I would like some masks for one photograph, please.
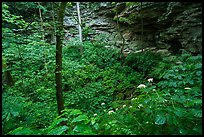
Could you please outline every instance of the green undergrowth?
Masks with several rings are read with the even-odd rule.
[[[9,87],[2,80],[2,134],[5,135],[202,135],[202,56],[198,55],[194,56],[189,53],[184,51],[180,55],[164,57],[153,52],[130,53],[125,59],[121,58],[120,51],[107,47],[113,47],[106,35],[98,35],[92,40],[83,42],[83,55],[80,54],[80,43],[77,38],[72,41],[64,41],[63,45],[62,62],[62,80],[64,103],[65,108],[62,115],[58,116],[57,109],[55,75],[55,60],[56,50],[49,37],[54,31],[47,31],[49,26],[54,27],[52,22],[48,21],[49,17],[43,19],[45,26],[43,26],[45,38],[39,31],[41,28],[41,24],[35,16],[34,10],[38,11],[37,3],[17,3],[14,5],[7,3],[2,3],[2,55],[5,59],[7,67],[1,70],[11,72],[12,77],[15,82],[14,86]],[[47,17],[48,12],[53,10],[56,5],[52,5],[52,9],[43,2],[40,7],[43,17]],[[126,23],[135,18],[141,18],[137,15],[130,15],[128,18],[120,17],[118,21]],[[85,27],[83,32],[83,37],[87,40],[89,32],[93,33],[90,27]],[[22,13],[29,13],[31,18],[30,23],[26,22],[23,18],[27,18]],[[86,6],[96,9],[100,7],[97,3],[93,3]],[[140,3],[126,3],[126,6],[135,6]],[[12,8],[22,10],[11,10]],[[54,20],[51,16],[50,20]],[[26,12],[22,9],[27,9]]]
[[[134,135],[159,135],[173,134],[172,135],[202,134],[202,70],[201,55],[193,56],[188,53],[184,53],[178,56],[162,57],[154,53],[146,52],[131,54],[124,61],[120,61],[120,53],[113,49],[109,49],[105,48],[105,44],[100,42],[94,42],[85,41],[83,45],[84,53],[80,56],[79,46],[70,44],[63,47],[63,68],[62,73],[63,93],[65,105],[63,116],[57,116],[57,107],[55,93],[55,47],[39,41],[29,41],[25,44],[12,43],[9,45],[3,45],[4,50],[3,54],[7,60],[8,64],[8,69],[10,70],[15,81],[15,85],[11,87],[4,86],[5,90],[2,96],[2,120],[3,134],[26,135],[80,135],[84,134],[93,135],[112,135],[117,134]],[[59,125],[63,120],[67,125]]]

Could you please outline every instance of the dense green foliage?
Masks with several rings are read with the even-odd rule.
[[[26,35],[14,33],[12,29],[8,28],[3,28],[3,42],[2,47],[3,51],[3,55],[7,60],[8,68],[11,72],[15,82],[14,86],[10,87],[4,84],[5,91],[2,95],[2,122],[3,134],[12,135],[102,135],[117,135],[121,134],[130,135],[167,135],[165,134],[177,135],[202,134],[202,55],[193,56],[188,53],[182,53],[181,55],[165,57],[151,52],[145,52],[130,54],[124,61],[120,60],[120,52],[113,49],[109,49],[105,47],[108,43],[101,41],[100,36],[93,42],[87,41],[83,42],[84,52],[81,58],[78,44],[71,41],[63,46],[63,68],[62,72],[63,94],[65,102],[65,110],[61,117],[57,115],[57,110],[55,82],[55,46],[41,40],[41,34],[33,33]],[[15,24],[19,21],[21,28],[23,20],[16,21],[15,15],[9,13],[5,4],[2,5],[4,23],[10,23]],[[62,121],[66,122],[66,125],[60,125]],[[12,16],[9,20],[8,16]]]
[[[157,54],[149,51],[144,52],[134,53],[133,53],[127,56],[127,58],[125,60],[125,65],[127,65],[131,67],[132,68],[137,71],[146,73],[146,74],[150,73],[155,66],[157,66],[157,65],[161,59],[160,55]]]

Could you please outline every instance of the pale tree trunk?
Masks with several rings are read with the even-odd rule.
[[[57,27],[56,40],[56,68],[55,72],[56,88],[57,105],[58,107],[58,114],[61,115],[62,113],[63,108],[64,110],[64,103],[62,89],[62,77],[61,73],[62,69],[62,39],[64,38],[63,27],[63,22],[65,10],[67,2],[61,2],[59,6],[57,18],[58,23]]]
[[[82,37],[82,33],[81,22],[80,11],[79,2],[77,2],[77,7],[78,19],[79,25],[78,23],[79,34],[79,38],[81,43],[80,44],[80,54],[82,55],[83,54],[83,50],[82,43],[83,45]]]
[[[52,34],[51,42],[56,44],[56,32],[55,19],[54,17],[55,13],[54,9],[53,2],[51,2],[52,8],[52,12],[53,10],[52,15],[53,22],[54,26],[53,24],[54,30],[54,32]]]
[[[144,32],[143,27],[144,25],[143,20],[142,7],[142,1],[141,3],[141,12],[140,10],[141,14],[140,12],[141,16],[141,41],[142,53],[144,51],[143,42],[143,36],[144,38],[143,34],[143,30]]]
[[[44,40],[44,36],[45,38],[44,33],[43,24],[42,13],[40,7],[40,2],[38,2],[39,9],[39,13],[41,22],[41,31],[43,42]]]
[[[41,30],[42,38],[43,42],[45,39],[45,35],[44,32],[45,34],[43,27],[43,22],[42,13],[40,7],[40,5],[41,7],[40,2],[38,2],[39,9],[39,13],[41,22]],[[46,59],[46,58],[45,56],[44,59],[44,65],[46,70],[47,70]],[[46,53],[45,55],[46,57]]]

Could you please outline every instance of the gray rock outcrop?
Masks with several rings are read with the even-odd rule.
[[[93,31],[88,32],[87,36],[91,39],[101,34],[104,34],[109,42],[112,42],[113,46],[121,48],[122,43],[122,39],[117,28],[116,14],[116,10],[119,18],[119,26],[122,36],[125,40],[125,51],[129,52],[129,51],[133,52],[142,49],[154,47],[158,50],[167,52],[166,50],[174,54],[180,53],[183,49],[187,50],[192,53],[196,54],[201,53],[202,49],[202,3],[184,2],[142,2],[142,6],[139,2],[130,3],[126,2],[113,3],[109,2],[103,2],[99,3],[93,2],[95,3],[81,3],[81,13],[83,25],[87,27],[92,29]],[[67,14],[67,17],[63,20],[65,20],[65,28],[68,33],[66,36],[69,37],[77,37],[77,22],[73,18],[74,15],[77,20],[76,8],[74,5],[73,8],[68,10],[73,11],[71,16]]]

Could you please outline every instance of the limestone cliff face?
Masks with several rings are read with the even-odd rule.
[[[196,54],[202,51],[202,3],[182,2],[144,2],[140,3],[128,4],[124,2],[120,2],[114,4],[110,2],[103,2],[99,3],[96,3],[94,8],[90,3],[81,3],[81,10],[82,22],[84,22],[84,26],[90,27],[93,31],[86,34],[91,38],[100,34],[104,34],[107,36],[107,40],[111,42],[116,47],[120,48],[122,41],[122,37],[125,39],[125,51],[130,51],[134,52],[140,49],[149,48],[167,51],[167,50],[174,54],[180,53],[182,49],[184,49]],[[69,14],[65,19],[65,27],[68,30],[72,29],[76,31],[74,34],[68,33],[68,37],[73,36],[71,37],[77,36],[77,24]],[[116,22],[116,11],[119,18],[119,26],[122,36],[119,33]],[[76,11],[74,5],[72,11]],[[72,13],[73,15],[77,15],[76,13]],[[74,31],[67,31],[70,32],[74,32]]]

